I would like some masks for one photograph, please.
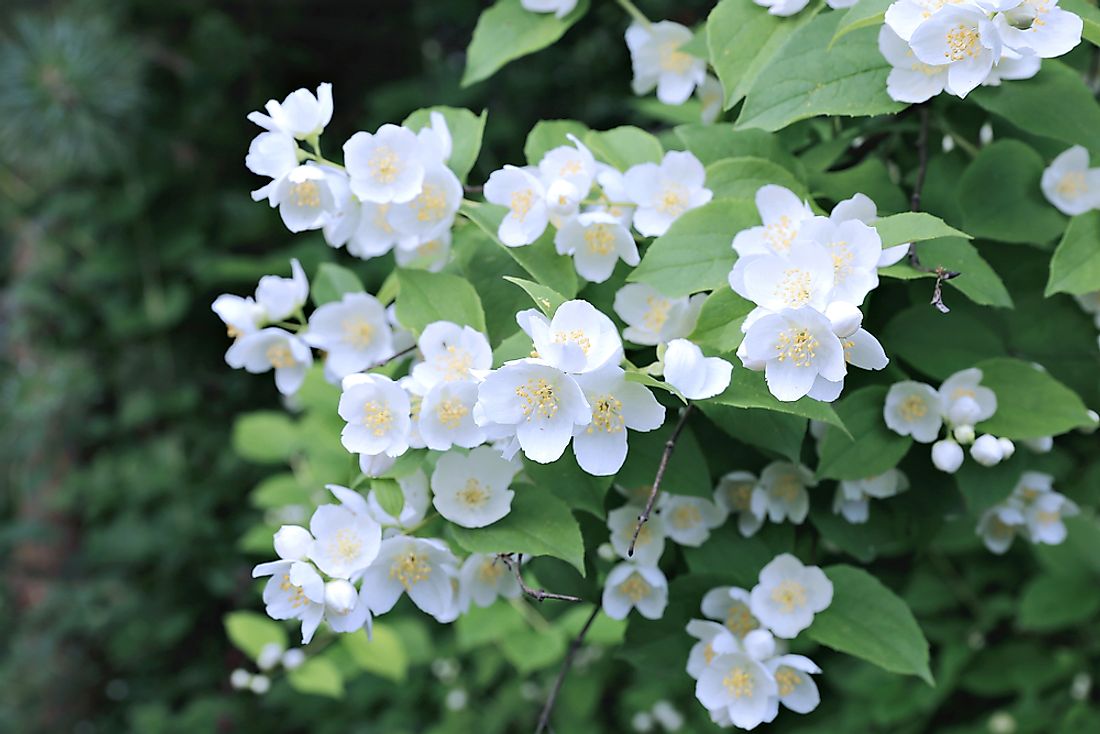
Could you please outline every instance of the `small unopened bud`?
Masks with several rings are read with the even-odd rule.
[[[977,438],[970,449],[970,454],[975,461],[984,466],[989,467],[996,465],[1004,458],[1003,450],[998,439],[990,434],[984,434]]]
[[[603,560],[611,562],[617,560],[618,557],[610,543],[604,543],[597,547],[597,555]]]
[[[270,690],[271,683],[269,678],[264,675],[254,675],[251,681],[250,688],[252,692],[258,695],[262,695],[266,693]]]
[[[645,733],[653,730],[654,726],[653,717],[647,712],[641,711],[634,714],[631,720],[631,727],[637,732]]]
[[[962,464],[964,459],[964,452],[959,444],[949,439],[945,439],[936,442],[932,447],[931,455],[934,466],[941,471],[952,474],[956,472]]]
[[[983,146],[989,145],[993,140],[993,129],[991,123],[987,122],[980,127],[978,136],[980,144]]]
[[[295,525],[283,525],[274,535],[273,541],[275,550],[279,558],[286,560],[303,560],[312,548],[313,538],[309,531],[303,527]]]
[[[283,649],[279,643],[273,642],[264,645],[261,649],[257,657],[257,666],[263,671],[269,670],[275,666],[281,660]]]
[[[838,337],[843,338],[850,336],[860,328],[863,316],[860,310],[855,306],[849,303],[841,301],[834,301],[827,306],[825,313],[830,322],[833,331]]]
[[[1079,701],[1087,700],[1091,691],[1092,685],[1092,678],[1087,672],[1079,672],[1073,679],[1071,685],[1070,694],[1073,699]]]
[[[325,584],[324,595],[325,606],[336,614],[346,614],[355,608],[358,599],[358,593],[355,588],[348,580],[336,579]]]
[[[998,711],[991,716],[989,720],[988,727],[991,734],[1014,734],[1017,730],[1017,723],[1014,717],[1010,713],[1002,711]]]
[[[1022,443],[1030,450],[1037,453],[1048,453],[1053,448],[1053,437],[1048,436],[1038,438],[1022,440]]]
[[[231,672],[229,679],[231,687],[238,690],[246,689],[250,686],[252,679],[252,674],[242,668],[237,668]]]
[[[300,648],[293,648],[286,651],[282,657],[282,664],[285,669],[289,670],[293,670],[301,666],[304,662],[306,658],[305,652]]]
[[[952,136],[948,135],[945,135],[942,140],[942,149],[944,153],[950,153],[956,146],[955,142]]]
[[[551,213],[561,216],[567,216],[573,213],[579,204],[581,197],[576,186],[564,179],[556,179],[548,188],[546,192],[547,207]]]
[[[452,711],[460,711],[466,707],[468,700],[468,694],[463,688],[455,688],[447,692],[445,699],[445,704],[446,708]]]
[[[1089,434],[1095,432],[1100,425],[1100,414],[1093,410],[1088,410],[1087,415],[1090,420],[1090,424],[1082,427],[1078,428],[1079,432]]]
[[[1002,452],[1002,458],[1005,460],[1009,459],[1015,452],[1015,444],[1009,439],[1003,437],[998,439],[999,444]]]
[[[976,434],[972,425],[964,424],[956,427],[953,432],[955,440],[964,445],[969,445],[975,440]]]
[[[954,425],[973,425],[981,415],[981,408],[975,399],[969,396],[963,396],[951,402],[948,408],[947,415],[948,420]]]

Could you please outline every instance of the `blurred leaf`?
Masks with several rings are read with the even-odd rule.
[[[234,611],[223,616],[223,623],[228,637],[235,646],[255,661],[266,645],[273,643],[285,650],[287,646],[287,635],[282,625],[261,614],[249,611]]]
[[[363,670],[396,682],[406,681],[408,666],[408,660],[402,640],[388,624],[374,622],[369,639],[366,630],[340,635],[339,639],[342,646],[350,655],[355,664]]]
[[[1100,239],[1100,211],[1092,211],[1072,218],[1051,260],[1050,273],[1045,292],[1046,297],[1058,293],[1066,293],[1081,295],[1094,291],[1100,290],[1100,247],[1096,247]]]
[[[315,307],[327,303],[341,300],[345,293],[354,292],[364,292],[364,287],[358,276],[353,272],[341,266],[330,263],[322,263],[319,268],[311,283],[311,297]]]
[[[233,425],[232,440],[233,449],[242,458],[259,463],[280,463],[286,461],[295,451],[299,444],[297,428],[285,413],[274,411],[257,411],[238,416]]]
[[[313,657],[307,659],[300,667],[287,672],[287,679],[292,688],[302,693],[337,699],[343,698],[345,692],[343,676],[333,663],[324,657]]]
[[[467,280],[453,275],[410,270],[398,270],[399,291],[396,301],[397,317],[405,327],[417,333],[421,332],[427,325],[436,321],[447,321],[462,325],[468,325],[484,334],[486,330],[484,314],[478,294]]]
[[[850,393],[836,403],[836,412],[847,431],[847,435],[835,426],[828,427],[819,445],[820,459],[816,474],[818,478],[854,480],[877,476],[896,466],[912,446],[912,438],[898,434],[887,428],[883,416],[883,408],[887,391],[886,386],[870,386]]]
[[[534,13],[523,8],[519,0],[498,0],[493,6],[483,12],[479,18],[467,54],[466,65],[462,80],[462,86],[468,86],[488,78],[503,66],[511,61],[542,49],[558,40],[568,29],[588,11],[588,0],[580,0],[575,8],[563,18],[557,18],[553,13]]]
[[[443,116],[452,139],[452,151],[447,165],[455,174],[461,182],[465,182],[479,155],[488,114],[487,110],[476,116],[471,110],[442,106],[434,106],[415,111],[408,116],[402,124],[415,132],[431,124],[431,112],[438,112]]]
[[[1024,587],[1020,602],[1018,620],[1020,628],[1033,631],[1048,631],[1074,627],[1091,619],[1100,609],[1100,588],[1092,575],[1044,574],[1033,579]]]

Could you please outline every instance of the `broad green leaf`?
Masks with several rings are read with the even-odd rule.
[[[971,514],[975,519],[981,516],[988,509],[1008,499],[1023,473],[1025,457],[1018,451],[1014,456],[991,467],[984,467],[971,460],[966,460],[960,468],[953,476],[960,493],[963,497]]]
[[[538,308],[547,316],[551,318],[559,306],[567,300],[563,295],[552,289],[534,282],[519,278],[507,277],[503,279],[521,288],[527,293]]]
[[[1003,339],[979,317],[959,308],[953,308],[949,314],[942,314],[922,302],[901,311],[890,320],[880,335],[889,355],[900,358],[922,372],[938,380],[943,380],[958,371],[972,366],[979,361],[994,356],[1006,356],[1007,350]]]
[[[520,247],[507,247],[500,242],[497,234],[500,224],[508,211],[503,207],[466,200],[462,204],[459,212],[479,227],[501,247],[539,283],[553,289],[570,298],[578,292],[578,282],[573,263],[569,257],[557,254],[553,242],[554,233],[552,226],[533,244]]]
[[[818,478],[843,479],[860,479],[879,475],[896,466],[906,454],[913,442],[910,437],[897,435],[884,424],[883,409],[887,390],[886,386],[870,386],[850,393],[836,403],[836,411],[850,436],[834,427],[828,427],[819,445],[819,461],[817,472]]]
[[[370,637],[364,629],[340,636],[340,643],[360,669],[396,682],[405,681],[409,662],[402,640],[390,626],[377,621],[373,623]]]
[[[938,267],[961,274],[946,282],[948,287],[958,290],[977,304],[1005,308],[1013,308],[1013,301],[1001,278],[981,256],[973,245],[964,239],[949,237],[917,243],[916,250],[923,267],[933,271]],[[934,273],[915,270],[904,261],[880,270],[880,274],[901,279],[936,278]],[[932,285],[929,283],[929,299],[932,294]],[[945,302],[950,299],[945,293]]]
[[[430,125],[430,114],[434,111],[443,115],[453,142],[453,148],[447,165],[454,172],[461,182],[465,182],[479,155],[488,112],[484,109],[479,116],[467,109],[442,106],[435,106],[418,110],[412,113],[404,120],[403,125],[415,132]]]
[[[563,18],[558,18],[552,13],[534,13],[523,8],[519,0],[499,0],[480,15],[467,52],[466,65],[461,84],[465,87],[488,78],[509,62],[542,49],[554,43],[588,11],[588,0],[580,0],[575,8]]]
[[[533,349],[533,343],[530,337],[521,330],[517,330],[515,333],[501,341],[493,351],[493,364],[495,368],[511,360],[530,357]]]
[[[705,456],[690,425],[681,432],[670,458],[662,486],[663,490],[673,494],[707,497],[712,497],[713,487]],[[655,431],[631,434],[629,438],[629,450],[626,462],[615,479],[616,486],[631,490],[640,490],[644,496],[653,482],[659,462],[664,450],[666,441],[670,438],[676,416],[675,411],[670,411],[663,427]]]
[[[303,664],[287,673],[287,679],[292,688],[299,692],[309,694],[338,699],[344,697],[344,677],[334,663],[324,657],[310,657]]]
[[[256,411],[238,416],[233,424],[232,439],[233,449],[240,457],[258,463],[283,463],[297,450],[300,444],[297,427],[286,413],[278,411]]]
[[[950,236],[970,238],[967,234],[951,227],[938,218],[924,212],[906,212],[879,218],[873,225],[882,240],[883,249],[910,242],[915,242]]]
[[[255,507],[263,509],[277,509],[293,505],[308,505],[310,501],[309,493],[292,473],[284,472],[267,477],[256,486],[249,495],[249,502]]]
[[[759,217],[754,202],[737,199],[717,199],[701,207],[687,212],[678,218],[664,235],[656,239],[648,248],[638,267],[629,274],[628,281],[648,283],[667,296],[674,297],[717,288],[725,284],[735,258],[732,243],[734,235],[741,230],[759,224]]]
[[[446,271],[465,277],[478,293],[485,315],[490,345],[495,347],[505,338],[514,333],[517,327],[515,313],[531,306],[528,296],[505,279],[509,277],[526,278],[530,276],[504,248],[478,226],[464,222],[455,230],[452,251],[454,268]]]
[[[264,615],[249,611],[234,611],[223,616],[223,623],[229,640],[239,649],[255,661],[266,645],[275,644],[285,650],[287,646],[287,635],[283,626]]]
[[[880,213],[898,212],[909,210],[909,200],[907,196],[893,180],[890,172],[883,160],[876,157],[869,157],[855,165],[841,170],[820,172],[820,161],[816,161],[813,153],[819,151],[812,150],[800,157],[806,167],[818,171],[810,176],[809,185],[817,197],[830,199],[836,202],[852,197],[856,194],[870,191],[874,192],[874,200]],[[845,146],[840,151],[841,155],[849,146]],[[831,162],[825,166],[832,166]]]
[[[471,605],[469,611],[459,616],[455,623],[455,639],[460,651],[469,651],[482,646],[498,642],[508,636],[524,629],[527,625],[517,608],[503,598],[487,607],[480,607],[475,604]],[[502,561],[497,561],[505,573],[512,573]]]
[[[1072,218],[1051,260],[1050,273],[1045,292],[1046,297],[1060,292],[1078,295],[1100,290],[1100,211],[1095,210]]]
[[[818,15],[794,33],[759,75],[747,96],[737,123],[738,128],[757,127],[772,131],[779,130],[796,121],[821,115],[860,116],[887,114],[901,110],[905,106],[890,99],[886,92],[886,78],[891,68],[878,49],[877,29],[865,28],[849,33],[844,42],[828,48],[843,15],[837,11]]]
[[[373,478],[370,483],[372,492],[381,509],[394,518],[399,517],[404,507],[405,501],[404,494],[398,482],[389,478]]]
[[[1058,140],[1068,145],[1079,144],[1089,149],[1094,161],[1100,158],[1100,137],[1096,131],[1100,129],[1100,105],[1084,82],[1080,73],[1055,59],[1048,59],[1043,62],[1041,70],[1032,78],[994,87],[980,87],[972,92],[972,99],[988,111],[1004,118],[1014,125],[1029,133]]]
[[[548,464],[541,464],[530,461],[524,461],[524,471],[540,491],[550,491],[565,503],[572,510],[583,510],[598,518],[604,518],[604,497],[612,481],[612,477],[593,476],[584,471],[578,466],[572,450],[567,450],[559,460]]]
[[[793,174],[772,161],[754,157],[738,157],[720,160],[708,166],[706,170],[706,185],[717,199],[738,199],[753,200],[758,189],[767,184],[777,184],[789,189],[801,197],[808,198],[808,193],[804,184],[795,178]]]
[[[614,646],[622,643],[626,628],[626,620],[614,620],[601,612],[597,616],[584,639],[588,643],[609,646]],[[554,622],[566,634],[571,638],[577,635],[587,620],[591,610],[581,605],[574,605]]]
[[[805,633],[808,637],[829,648],[863,659],[891,672],[919,677],[930,685],[934,685],[929,663],[929,645],[906,603],[873,576],[861,569],[846,565],[835,565],[823,569],[833,584],[833,599],[829,607],[815,616],[812,624]]]
[[[1020,601],[1018,621],[1020,628],[1032,631],[1048,631],[1075,627],[1092,619],[1100,609],[1100,587],[1093,576],[1070,574],[1045,574],[1032,579],[1024,588]]]
[[[963,216],[963,226],[974,236],[1008,242],[1029,243],[1045,243],[1057,237],[1064,229],[1066,219],[1043,198],[1039,183],[1044,167],[1043,159],[1030,147],[1018,141],[1008,139],[997,141],[983,149],[966,170],[957,185],[957,197]]]
[[[634,165],[646,162],[661,162],[664,152],[660,142],[651,134],[633,126],[623,126],[605,131],[589,131],[583,139],[584,143],[598,159],[607,163],[622,172]]]
[[[522,676],[535,671],[555,666],[561,661],[567,646],[565,636],[559,629],[552,627],[546,630],[538,630],[528,627],[524,627],[501,639],[500,650]]]
[[[364,292],[364,287],[358,276],[350,270],[344,267],[330,263],[322,263],[319,268],[310,285],[310,294],[315,307],[331,302],[340,300],[346,292]]]
[[[777,136],[758,129],[736,130],[728,123],[709,125],[695,123],[676,127],[674,132],[686,149],[693,153],[706,166],[727,158],[760,158],[772,161],[799,178],[803,176],[800,162],[788,152]]]
[[[531,165],[537,165],[545,154],[551,149],[562,146],[571,145],[568,135],[572,135],[583,141],[589,130],[583,123],[572,120],[542,120],[537,122],[528,135],[525,142],[524,151],[527,162]]]
[[[474,529],[453,527],[455,539],[461,547],[470,552],[485,553],[503,553],[516,552],[534,556],[550,555],[569,562],[584,576],[584,547],[579,527],[568,506],[541,487],[517,486],[509,515],[489,526]]]
[[[860,0],[847,10],[836,29],[831,44],[835,44],[846,34],[859,29],[872,26],[877,27],[883,24],[886,9],[892,4],[893,0]]]
[[[482,332],[486,331],[484,314],[477,292],[467,280],[450,274],[410,270],[398,270],[400,289],[396,301],[397,316],[402,325],[418,334],[429,324],[436,321],[448,321],[462,325],[468,325]]]
[[[694,330],[690,336],[690,340],[704,348],[721,353],[734,352],[740,344],[744,336],[741,330],[742,322],[755,305],[732,292],[728,285],[722,285],[706,296]]]
[[[1100,11],[1095,4],[1085,0],[1060,0],[1059,7],[1075,14],[1082,18],[1083,22],[1082,37],[1089,41],[1096,46],[1100,46]]]
[[[1020,360],[1008,358],[996,358],[976,364],[983,372],[982,384],[995,392],[998,399],[997,411],[992,418],[976,426],[977,431],[1014,440],[1055,436],[1077,428],[1092,425],[1086,406],[1076,394],[1045,371]]]
[[[731,376],[731,382],[726,391],[710,400],[716,403],[741,408],[762,408],[825,422],[844,430],[844,424],[830,404],[805,398],[792,402],[783,402],[776,399],[768,390],[762,372],[754,372],[736,365]]]
[[[707,18],[707,37],[711,63],[723,87],[725,109],[730,109],[748,93],[761,72],[778,54],[791,35],[812,19],[822,6],[820,2],[814,2],[812,6],[794,17],[782,18],[768,14],[766,8],[740,0],[721,0]]]
[[[698,404],[704,414],[727,434],[741,442],[773,452],[793,462],[799,462],[801,449],[807,428],[807,419],[770,410],[747,408],[738,408],[704,401]]]

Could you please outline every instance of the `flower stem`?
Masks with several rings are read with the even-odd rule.
[[[647,29],[651,27],[651,23],[645,15],[629,0],[616,0],[617,3],[638,23]]]

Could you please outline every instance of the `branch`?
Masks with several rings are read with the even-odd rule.
[[[367,371],[380,368],[416,350],[418,345],[413,345],[390,356],[368,367]]]
[[[517,559],[513,561],[512,554],[498,554],[497,558],[501,561],[513,572],[522,592],[526,595],[531,597],[540,603],[547,599],[575,602],[583,602],[581,598],[575,596],[551,592],[540,589],[531,588],[527,585],[522,577],[520,565],[520,559],[522,554],[517,554]]]
[[[465,194],[482,194],[484,186],[480,185],[472,185],[464,184],[463,189]]]
[[[549,719],[559,693],[576,654],[582,645],[583,641],[596,618],[601,608],[600,604],[596,604],[580,631],[573,639],[567,652],[552,689],[542,710],[536,727],[535,734],[541,734],[549,726]]]
[[[685,426],[694,406],[689,403],[682,412],[679,420],[665,445],[647,501],[643,511],[639,516],[637,525],[634,531],[628,551],[628,558],[633,556],[636,542],[643,526],[648,520],[654,504],[665,472],[672,453],[675,448],[679,436]]]
[[[928,161],[929,112],[926,105],[919,106],[920,126],[917,142],[919,164],[910,203],[912,212],[920,211],[921,207],[922,193],[927,171]],[[960,276],[959,272],[947,270],[940,265],[930,269],[921,262],[916,249],[916,243],[912,242],[909,246],[908,253],[908,262],[911,267],[922,272],[935,274],[936,279],[930,304],[942,313],[947,314],[950,310],[942,300],[942,286],[945,281]]]

